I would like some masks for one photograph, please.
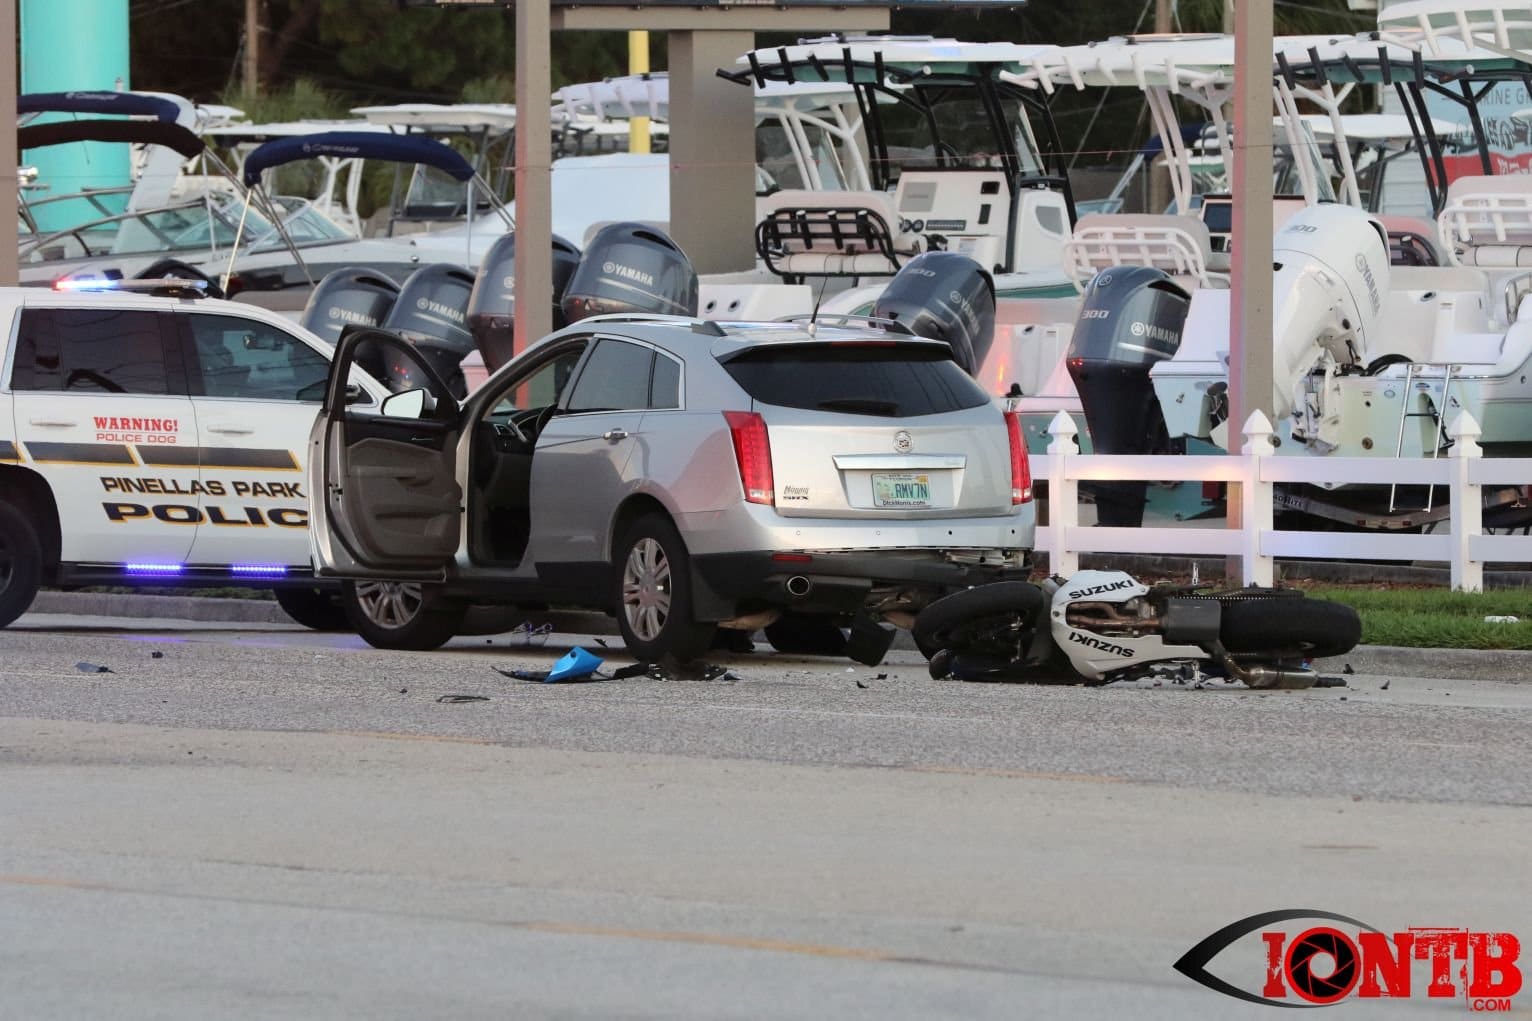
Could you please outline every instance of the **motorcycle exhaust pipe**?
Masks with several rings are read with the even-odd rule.
[[[789,577],[784,584],[784,588],[789,595],[795,598],[803,598],[809,594],[813,586],[809,579],[801,575]]]
[[[1277,668],[1259,664],[1243,665],[1238,663],[1219,641],[1215,639],[1202,645],[1203,649],[1224,667],[1230,676],[1242,681],[1251,689],[1278,689],[1295,690],[1311,688],[1316,682],[1319,676],[1312,671]]]

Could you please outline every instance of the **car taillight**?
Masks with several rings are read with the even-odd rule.
[[[746,502],[774,505],[774,487],[769,436],[765,422],[758,412],[724,411],[724,416],[729,426]]]
[[[1032,484],[1029,462],[1018,412],[1008,411],[1005,415],[1009,442],[1011,479],[1011,504],[1018,505],[1028,502],[1032,499]]]

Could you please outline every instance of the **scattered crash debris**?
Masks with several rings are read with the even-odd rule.
[[[549,671],[519,670],[506,670],[495,668],[496,672],[513,679],[535,681],[546,683],[573,682],[595,682],[606,678],[598,672],[604,661],[583,648],[575,647],[557,661]]]
[[[743,679],[731,670],[721,665],[694,661],[683,662],[668,657],[658,662],[648,664],[647,677],[658,680],[691,680],[712,681],[716,680],[737,681]]]
[[[113,673],[114,671],[106,666],[82,661],[76,663],[76,670],[83,673],[97,674],[104,673]]]
[[[453,704],[477,702],[485,702],[491,700],[488,696],[465,694],[449,694],[440,696],[436,701],[443,704]]]

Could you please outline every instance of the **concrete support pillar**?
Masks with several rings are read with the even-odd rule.
[[[1272,262],[1273,242],[1273,139],[1272,8],[1270,3],[1242,2],[1236,6],[1236,73],[1233,133],[1232,279],[1230,313],[1230,452],[1234,454],[1239,431],[1232,427],[1259,410],[1269,419],[1273,414]]]
[[[551,202],[550,23],[548,0],[530,0],[515,5],[515,97],[517,112],[514,179],[516,210],[514,347],[518,353],[552,330]]]
[[[670,232],[700,274],[750,270],[754,264],[754,102],[752,90],[716,77],[717,68],[733,67],[735,60],[754,46],[754,32],[744,30],[669,32],[671,190],[670,195]]]

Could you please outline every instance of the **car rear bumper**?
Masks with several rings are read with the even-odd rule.
[[[1000,514],[961,517],[857,516],[833,517],[781,514],[776,507],[739,501],[718,511],[676,513],[675,521],[692,556],[721,555],[742,551],[805,551],[844,552],[880,558],[889,551],[984,550],[1025,550],[1034,547],[1036,507],[1031,501]]]
[[[775,607],[810,613],[852,613],[862,608],[875,588],[903,588],[936,594],[990,582],[1027,577],[1029,571],[1024,562],[953,563],[936,554],[914,555],[898,551],[866,551],[789,553],[776,550],[695,555],[691,559],[695,587],[693,612],[701,619],[726,619],[740,613]]]

